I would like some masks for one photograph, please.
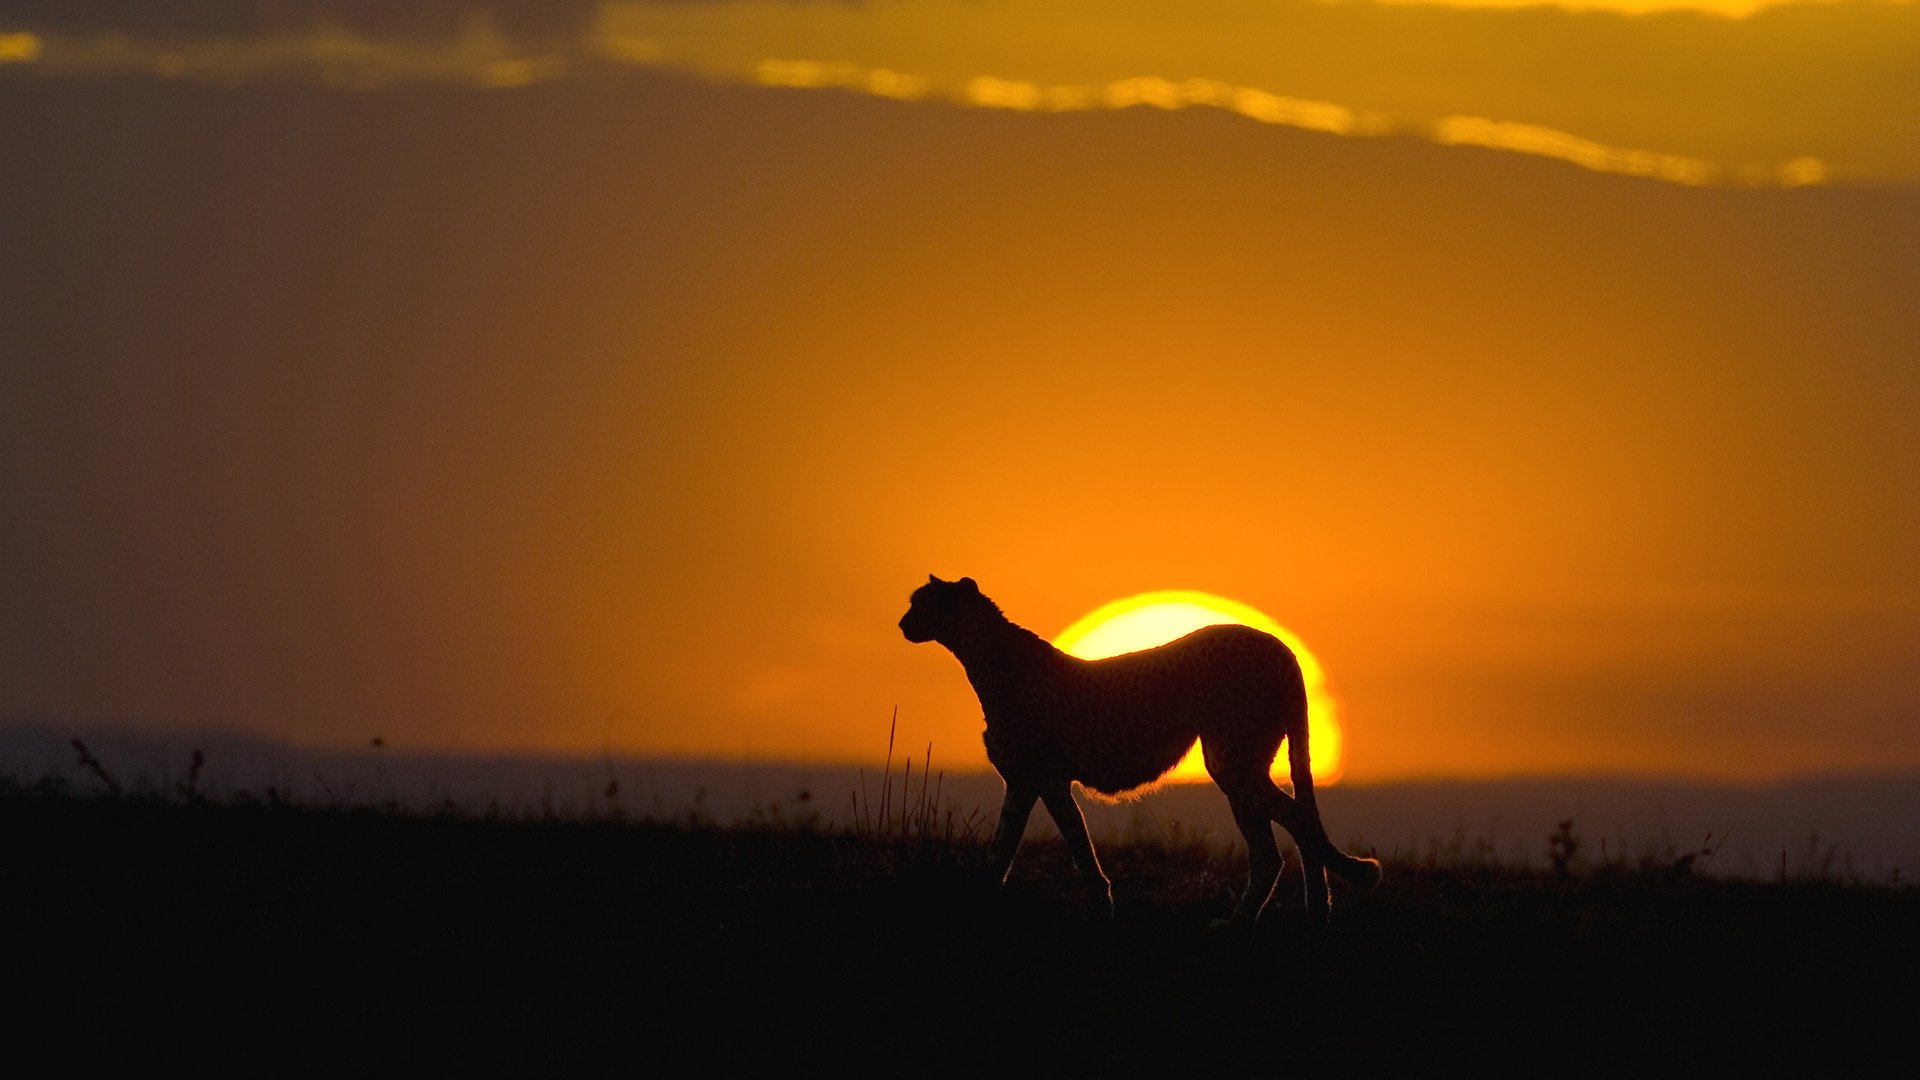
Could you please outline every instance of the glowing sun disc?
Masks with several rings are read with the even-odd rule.
[[[1300,666],[1308,698],[1308,736],[1314,780],[1321,785],[1337,782],[1342,768],[1342,733],[1338,716],[1338,705],[1327,686],[1323,667],[1302,641],[1267,615],[1246,604],[1196,590],[1162,590],[1111,601],[1079,619],[1056,636],[1052,643],[1064,652],[1082,659],[1098,659],[1162,645],[1208,625],[1235,624],[1252,627],[1277,637],[1292,650]],[[1197,743],[1165,779],[1176,781],[1208,779]],[[1275,759],[1274,775],[1285,780],[1288,769],[1284,752]]]

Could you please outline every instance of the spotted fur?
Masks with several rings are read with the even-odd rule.
[[[1251,925],[1268,901],[1282,864],[1271,823],[1286,827],[1302,857],[1309,916],[1324,922],[1329,910],[1328,870],[1363,889],[1378,883],[1380,864],[1341,852],[1328,840],[1315,804],[1309,761],[1306,694],[1298,662],[1285,644],[1260,630],[1234,625],[1208,627],[1156,648],[1095,661],[1073,658],[1007,618],[970,577],[952,583],[933,576],[913,594],[899,627],[910,642],[940,642],[959,659],[983,707],[987,755],[1006,782],[1006,795],[992,849],[992,873],[1001,882],[1010,870],[1034,802],[1043,801],[1056,822],[1099,909],[1111,914],[1111,885],[1100,867],[1070,786],[1075,782],[1105,794],[1120,794],[1154,782],[1174,766],[1198,739],[1209,773],[1226,795],[1250,850],[1248,888],[1229,921],[1235,926]],[[1268,772],[1282,742],[1287,742],[1294,796],[1274,785]]]

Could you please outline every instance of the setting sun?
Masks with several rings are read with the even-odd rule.
[[[1099,659],[1162,645],[1208,625],[1240,624],[1264,631],[1285,643],[1299,661],[1308,697],[1310,743],[1314,781],[1325,785],[1337,781],[1342,771],[1343,743],[1337,703],[1327,687],[1325,672],[1318,660],[1298,637],[1255,607],[1196,590],[1163,590],[1128,597],[1105,604],[1074,622],[1053,639],[1055,647],[1081,659]],[[1175,781],[1208,780],[1197,743],[1166,778]]]

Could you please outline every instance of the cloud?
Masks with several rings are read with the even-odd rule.
[[[32,63],[38,60],[44,48],[43,44],[37,36],[31,33],[14,33],[0,34],[0,64],[19,63]]]
[[[1920,181],[1920,99],[1912,95],[1912,57],[1920,47],[1920,4],[1630,0],[1526,7],[1286,0],[906,0],[870,5],[753,0],[693,5],[619,0],[601,6],[592,33],[636,37],[654,44],[647,61],[721,81],[847,91],[1031,112],[1108,108],[1225,108],[1254,120],[1344,135],[1399,133],[1544,156],[1613,172],[1679,182],[1775,183]]]
[[[940,87],[929,79],[884,69],[864,69],[852,64],[770,58],[757,65],[757,81],[765,86],[807,89],[836,89],[908,100],[936,97],[959,105],[1026,112],[1056,112],[1148,106],[1168,111],[1197,106],[1223,109],[1259,122],[1345,136],[1417,133],[1443,145],[1464,145],[1552,158],[1593,170],[1696,186],[1725,182],[1731,175],[1747,186],[1808,186],[1826,182],[1828,167],[1817,158],[1799,157],[1772,168],[1749,167],[1735,174],[1711,162],[1682,155],[1612,146],[1542,126],[1467,116],[1452,116],[1421,130],[1382,112],[1361,113],[1336,103],[1300,99],[1200,78],[1178,82],[1150,76],[1118,80],[1103,86],[1049,85],[978,75],[955,87]]]
[[[338,27],[317,27],[303,33],[276,33],[255,38],[152,40],[111,33],[75,38],[21,34],[0,36],[0,59],[12,54],[42,76],[98,77],[134,75],[235,85],[263,79],[305,79],[332,86],[371,89],[407,82],[447,82],[483,87],[519,87],[567,75],[573,58],[560,52],[528,52],[483,21],[475,21],[455,37],[433,42],[370,38]],[[6,47],[14,39],[26,39],[31,44]]]
[[[1562,159],[1592,170],[1660,179],[1695,186],[1716,182],[1721,171],[1709,162],[1684,156],[1618,148],[1537,125],[1496,121],[1479,117],[1455,116],[1446,118],[1432,129],[1433,140],[1444,145],[1469,145]],[[1819,182],[1817,174],[1807,182]]]
[[[926,80],[883,68],[870,70],[851,65],[802,60],[767,59],[760,62],[756,69],[756,80],[762,85],[773,87],[808,88],[834,88],[858,91],[900,100],[915,100],[927,93]]]
[[[1743,19],[1702,18],[1697,12],[1640,16],[1426,6],[1201,0],[1175,9],[1147,0],[1096,5],[1084,0],[1033,0],[1019,5],[968,0],[907,0],[880,6],[740,0],[705,2],[582,1],[565,18],[503,31],[496,6],[472,5],[442,33],[382,32],[377,18],[192,34],[0,27],[0,61],[12,77],[143,76],[234,84],[272,78],[367,90],[424,81],[498,89],[568,80],[617,79],[638,66],[727,83],[856,93],[897,100],[1031,112],[1212,108],[1267,124],[1344,136],[1399,135],[1565,161],[1585,168],[1682,184],[1806,185],[1838,181],[1920,183],[1920,106],[1910,92],[1910,55],[1920,44],[1920,5],[1829,4],[1771,8]]]

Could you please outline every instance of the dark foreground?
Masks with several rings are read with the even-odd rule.
[[[1708,880],[1670,869],[1599,869],[1565,876],[1484,866],[1390,866],[1382,888],[1363,896],[1336,884],[1333,928],[1316,941],[1299,922],[1298,876],[1282,879],[1278,915],[1240,939],[1205,930],[1231,903],[1237,865],[1202,848],[1108,847],[1121,915],[1111,927],[1082,922],[1062,851],[1033,844],[1005,893],[977,887],[972,844],[690,824],[490,821],[355,811],[77,799],[12,792],[0,798],[9,988],[29,1001],[6,1025],[9,1056],[206,1071],[679,1075],[694,1068],[756,1066],[787,1074],[965,1075],[1058,1066],[1068,1075],[1251,1069],[1266,1075],[1797,1075],[1874,1074],[1884,1054],[1912,1048],[1913,963],[1920,954],[1920,890],[1810,881],[1761,884]]]

